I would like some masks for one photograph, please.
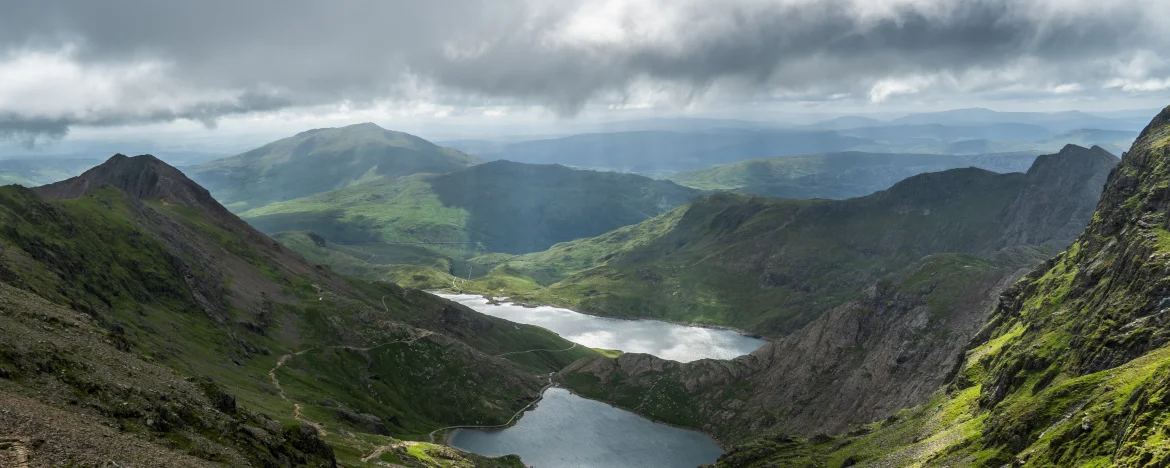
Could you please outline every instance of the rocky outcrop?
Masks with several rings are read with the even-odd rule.
[[[996,249],[1019,245],[1050,245],[1060,249],[1076,238],[1090,221],[1110,170],[1119,161],[1116,157],[1098,146],[1087,149],[1076,145],[1067,145],[1058,154],[1039,156],[1027,173],[1024,186],[1019,194],[1000,216],[999,221],[1002,227],[1002,237],[992,248]],[[1069,202],[1079,200],[1084,203]]]
[[[205,209],[211,211],[227,211],[211,196],[208,191],[186,177],[182,172],[151,155],[144,155],[129,157],[122,154],[115,154],[105,162],[86,171],[80,175],[63,181],[37,187],[32,189],[44,197],[51,199],[64,199],[77,198],[88,194],[91,190],[107,185],[117,187],[132,197],[142,200],[158,200],[166,203],[183,205]]]
[[[1025,267],[1039,258],[1034,248],[1012,262],[993,263],[975,256],[945,254],[929,257],[868,287],[859,297],[829,311],[803,329],[763,347],[749,355],[730,361],[706,360],[683,364],[644,355],[627,354],[618,358],[578,362],[561,372],[561,377],[572,388],[587,395],[605,399],[669,422],[698,421],[698,427],[726,441],[736,441],[765,430],[807,435],[839,432],[853,425],[885,417],[901,409],[918,404],[944,382],[961,357],[967,343],[985,323],[999,293],[1029,270]],[[682,404],[691,406],[680,410],[676,393],[686,394]],[[643,394],[636,400],[622,398],[631,394]]]
[[[1085,231],[1062,253],[1043,264],[1004,292],[985,328],[969,343],[970,350],[951,378],[928,403],[907,411],[905,419],[869,426],[864,436],[841,436],[828,444],[763,437],[732,449],[718,466],[771,466],[827,459],[848,460],[871,466],[1170,466],[1166,437],[1170,407],[1170,265],[1170,108],[1166,108],[1151,122],[1110,175],[1098,207]]]
[[[1117,159],[1099,148],[1087,149],[1070,145],[1057,154],[1040,157],[1026,175],[1003,176],[972,168],[915,176],[871,198],[886,201],[884,208],[958,220],[958,225],[937,225],[937,230],[984,230],[980,235],[939,233],[931,245],[906,246],[903,250],[923,249],[926,257],[875,279],[851,299],[826,310],[808,325],[732,362],[702,361],[686,364],[662,362],[650,356],[624,356],[616,360],[579,363],[561,373],[564,381],[576,390],[672,423],[694,425],[725,440],[739,440],[765,430],[804,435],[841,432],[856,424],[882,419],[900,410],[917,405],[950,378],[968,344],[987,321],[1001,292],[1070,241],[1090,220],[1101,186]],[[1014,191],[980,204],[966,200],[990,183]],[[894,239],[892,232],[853,232],[855,246],[874,242],[866,235]],[[993,210],[985,222],[974,222],[982,211]],[[792,283],[790,278],[769,278],[769,284]],[[848,215],[845,206],[823,209]],[[961,213],[935,212],[961,207]],[[737,226],[752,216],[735,217]]]

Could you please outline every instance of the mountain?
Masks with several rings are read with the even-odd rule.
[[[910,145],[932,140],[943,142],[950,142],[967,139],[985,139],[999,141],[1032,141],[1045,139],[1054,136],[1053,132],[1040,125],[1010,122],[961,125],[944,125],[936,123],[871,126],[840,130],[840,134],[888,143]]]
[[[940,124],[945,125],[972,125],[998,123],[1017,123],[1039,125],[1057,133],[1086,128],[1131,131],[1141,128],[1144,121],[1137,118],[1129,117],[1116,118],[1099,116],[1077,111],[1070,111],[1046,113],[1042,112],[1001,112],[980,108],[969,108],[944,111],[913,114],[893,120],[893,124],[920,125]]]
[[[419,173],[443,173],[468,167],[480,161],[456,150],[440,147],[413,135],[383,129],[370,122],[337,128],[314,129],[273,142],[242,154],[189,167],[184,170],[191,178],[208,189],[231,210],[239,212],[268,203],[298,198],[342,188],[371,179],[392,178]]]
[[[681,364],[641,355],[578,362],[558,374],[563,383],[578,393],[639,410],[648,416],[706,430],[726,441],[741,441],[766,432],[811,437],[819,434],[844,432],[857,425],[889,417],[901,409],[923,403],[951,379],[966,347],[991,317],[999,295],[1090,223],[1094,203],[1059,204],[1055,200],[1096,199],[1091,186],[1101,186],[1117,159],[1102,150],[1070,146],[1059,154],[1039,157],[1010,204],[998,211],[998,239],[983,254],[934,253],[878,278],[844,302],[827,310],[811,323],[745,356],[729,362],[709,361]],[[1024,225],[1043,233],[1043,239],[1020,234],[1014,227]]]
[[[886,121],[864,116],[842,116],[814,123],[806,126],[806,128],[818,130],[842,130],[866,127],[874,127],[886,125]]]
[[[1115,154],[1121,154],[1129,148],[1138,136],[1136,131],[1089,129],[1082,128],[1063,133],[1040,143],[1044,145],[1059,145],[1072,144],[1084,146],[1098,145]]]
[[[503,159],[519,162],[539,164],[560,164],[577,167],[643,173],[661,173],[695,169],[753,158],[823,152],[841,151],[869,142],[860,138],[845,136],[829,131],[728,129],[719,130],[681,131],[638,131],[584,134],[561,138],[510,143],[494,151],[475,154],[484,159]]]
[[[100,160],[83,158],[71,158],[42,157],[38,158],[22,158],[0,159],[0,185],[18,184],[30,187],[59,181],[76,175],[100,162]]]
[[[707,190],[734,190],[742,193],[789,198],[823,198],[842,199],[863,196],[888,188],[899,181],[917,174],[966,167],[976,167],[1001,173],[1026,171],[1036,156],[1032,153],[1014,153],[959,156],[932,154],[911,154],[843,152],[809,155],[755,159],[671,175],[669,179],[681,185]]]
[[[456,424],[501,424],[539,395],[546,374],[596,352],[585,348],[555,354],[514,352],[567,347],[568,342],[545,330],[493,318],[416,290],[346,278],[312,263],[244,223],[179,171],[152,156],[116,156],[74,178],[30,190],[16,186],[0,187],[0,328],[0,398],[6,411],[0,421],[6,444],[44,464],[220,466],[350,466],[366,455],[405,466],[520,466],[517,458],[486,459],[424,442],[436,429]]]
[[[942,253],[989,255],[1020,239],[1036,245],[1063,245],[1075,236],[1098,198],[1086,187],[1100,182],[1117,159],[1102,150],[1071,147],[1051,157],[1039,158],[1027,174],[1002,174],[971,168],[916,175],[874,195],[846,200],[785,200],[725,193],[704,197],[638,227],[619,230],[596,239],[585,239],[558,245],[546,252],[503,260],[498,273],[543,286],[507,292],[510,297],[521,300],[559,304],[590,313],[622,317],[643,317],[731,326],[763,335],[782,336],[807,325],[824,311],[840,305],[878,279],[927,256]],[[1052,216],[1038,227],[1040,234],[1004,230],[1018,219],[1043,211]],[[573,255],[552,254],[573,251]]]
[[[543,250],[559,242],[593,236],[656,216],[688,201],[699,194],[696,190],[632,174],[578,170],[556,165],[537,165],[496,161],[441,175],[417,175],[380,182],[362,184],[301,199],[271,204],[244,212],[240,216],[265,232],[309,230],[337,243],[407,243],[432,247],[452,255],[466,251],[500,252],[517,254]]]
[[[557,374],[563,385],[584,396],[632,408],[649,417],[703,430],[728,443],[742,442],[769,432],[811,437],[817,434],[842,432],[856,425],[886,418],[900,409],[922,403],[948,378],[966,344],[986,322],[997,295],[1045,257],[1043,249],[1020,247],[1008,254],[988,258],[959,254],[933,254],[875,281],[843,304],[828,310],[810,324],[747,355],[730,361],[671,362],[645,355],[626,354],[616,359],[581,360]]]
[[[1064,252],[1042,264],[1002,294],[990,318],[966,347],[950,378],[937,387],[926,402],[900,412],[886,421],[862,426],[846,434],[808,439],[781,435],[764,436],[731,449],[718,463],[726,467],[818,464],[822,465],[895,466],[1164,466],[1170,461],[1165,442],[1170,386],[1170,333],[1166,333],[1165,310],[1168,244],[1167,217],[1170,203],[1165,181],[1170,180],[1170,111],[1168,107],[1153,119],[1109,177],[1097,209],[1085,231]]]

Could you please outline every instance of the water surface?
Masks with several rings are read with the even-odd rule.
[[[732,330],[687,326],[653,320],[628,320],[593,316],[562,308],[543,306],[530,308],[509,303],[489,304],[488,300],[479,295],[434,293],[439,296],[462,304],[482,313],[520,323],[540,326],[550,330],[568,340],[593,348],[614,349],[632,353],[644,353],[675,361],[686,362],[707,358],[720,359],[730,359],[750,353],[764,344],[763,340],[742,335]]]
[[[703,433],[659,424],[607,404],[579,397],[564,389],[550,387],[535,409],[525,413],[514,426],[500,430],[480,430],[462,429],[454,431],[447,444],[462,450],[487,456],[519,455],[525,464],[534,468],[612,467],[668,468],[691,467],[715,462],[723,452],[715,442]]]

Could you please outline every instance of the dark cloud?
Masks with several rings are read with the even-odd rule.
[[[1163,54],[1169,48],[1170,2],[1119,0],[1104,6],[1081,0],[796,0],[786,1],[738,0],[554,1],[518,0],[338,1],[297,0],[166,2],[142,0],[4,2],[0,19],[0,51],[51,51],[71,44],[67,59],[84,69],[128,67],[141,62],[165,64],[164,78],[174,86],[161,98],[146,84],[118,94],[135,98],[72,111],[65,106],[39,113],[1,102],[16,110],[0,119],[0,135],[62,135],[72,124],[105,125],[188,119],[212,125],[219,116],[345,101],[360,105],[388,98],[412,99],[420,84],[427,98],[459,104],[478,101],[544,106],[569,115],[591,102],[634,99],[641,86],[663,86],[674,99],[688,99],[713,89],[748,99],[788,93],[812,100],[842,95],[865,99],[935,88],[994,94],[1062,85],[1096,93],[1167,88],[1151,77],[1170,76]],[[416,87],[402,87],[404,77],[410,77]]]
[[[23,147],[30,148],[36,145],[41,139],[58,139],[63,137],[68,133],[70,121],[62,118],[52,119],[38,118],[6,113],[0,113],[0,140],[5,139],[17,140]]]

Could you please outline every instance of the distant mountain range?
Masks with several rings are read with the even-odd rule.
[[[842,152],[820,154],[754,159],[675,174],[668,179],[682,185],[704,190],[733,190],[741,193],[789,198],[823,198],[842,199],[863,196],[885,189],[906,178],[917,174],[967,167],[975,167],[1001,173],[1025,172],[1037,156],[1032,153],[1016,153],[964,155]]]
[[[1097,186],[1101,186],[1117,158],[1100,148],[1087,149],[1070,145],[1059,153],[1038,158],[1027,173],[999,174],[972,167],[915,175],[873,195],[845,200],[786,200],[731,194],[707,196],[652,220],[591,239],[583,239],[554,246],[548,251],[504,260],[497,274],[530,278],[548,287],[506,293],[511,297],[565,305],[591,313],[627,317],[649,317],[720,324],[776,336],[795,331],[883,275],[934,253],[988,254],[1017,245],[1062,247],[1083,228],[1096,204]]]
[[[554,139],[527,141],[507,144],[493,151],[480,152],[477,156],[489,160],[501,159],[534,164],[562,164],[575,167],[642,173],[695,169],[733,162],[752,157],[791,155],[809,153],[839,151],[869,143],[869,140],[827,132],[816,132],[781,130],[753,130],[728,129],[689,132],[675,131],[648,131],[584,134]],[[472,142],[463,142],[464,147],[470,147]]]
[[[726,127],[582,134],[564,137],[519,141],[458,140],[444,143],[488,160],[500,159],[533,163],[554,163],[577,167],[639,173],[660,176],[757,158],[849,151],[880,153],[901,153],[969,155],[1013,152],[1039,154],[1055,152],[1067,144],[1098,146],[1119,155],[1134,139],[1140,123],[1079,113],[1047,114],[1019,113],[998,113],[982,110],[944,112],[929,118],[919,114],[887,121],[863,117],[843,117],[808,126],[785,128]],[[1017,118],[1024,122],[1006,119]]]

